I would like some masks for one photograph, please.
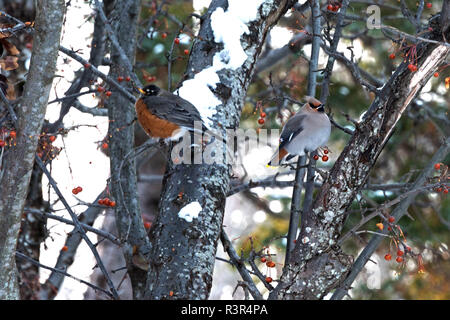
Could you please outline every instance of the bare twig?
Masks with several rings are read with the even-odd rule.
[[[288,264],[291,256],[291,252],[294,247],[294,241],[296,238],[300,215],[300,205],[303,182],[305,171],[302,167],[306,162],[306,155],[298,158],[295,180],[297,182],[295,183],[291,203],[291,212],[287,240],[285,262],[286,266]],[[308,1],[311,7],[312,31],[313,34],[312,39],[311,56],[309,64],[308,81],[307,94],[311,96],[315,96],[315,94],[317,83],[317,77],[318,59],[320,50],[321,38],[321,21],[320,2],[317,0]]]
[[[130,101],[134,103],[136,100],[135,96],[134,96],[117,82],[100,71],[95,67],[93,66],[86,60],[80,56],[74,51],[66,48],[62,46],[60,46],[60,51],[74,59],[80,63],[84,66],[91,69],[93,73],[102,79],[107,83],[113,87]]]
[[[103,3],[101,3],[97,0],[95,0],[95,4],[97,12],[101,20],[104,24],[105,28],[107,32],[107,35],[112,44],[119,54],[121,60],[125,66],[125,68],[130,75],[134,82],[140,87],[143,87],[140,81],[136,75],[133,71],[133,66],[130,60],[121,46],[114,31],[111,26],[104,12],[103,7]]]
[[[108,109],[104,108],[99,108],[97,107],[91,108],[84,105],[80,102],[78,100],[74,102],[73,107],[80,111],[80,112],[87,113],[88,113],[94,116],[108,116]]]
[[[70,274],[65,271],[60,269],[54,268],[44,265],[37,261],[27,256],[20,252],[16,251],[16,256],[42,268],[50,270],[50,271],[58,273],[71,278],[90,287],[96,291],[99,291],[105,293],[108,297],[113,298],[115,297],[109,292],[95,285],[78,278]]]
[[[120,245],[122,245],[120,241],[117,237],[110,233],[103,230],[97,229],[87,224],[83,223],[80,222],[80,225],[87,231],[93,232],[94,233],[109,240],[115,244]],[[62,217],[47,212],[32,208],[25,208],[24,211],[26,212],[30,212],[36,214],[55,220],[71,225],[75,225],[75,223],[71,220],[66,219]]]
[[[91,241],[84,231],[83,227],[79,221],[76,214],[74,213],[62,194],[53,178],[45,166],[40,158],[36,154],[35,161],[36,163],[44,173],[53,189],[66,209],[70,215],[75,226],[78,231],[83,239],[87,244],[91,250],[96,260],[98,265],[102,272],[111,291],[112,295],[115,299],[119,299],[118,294],[106,269],[100,257],[96,248]]]
[[[262,300],[263,298],[261,294],[256,287],[244,263],[233,248],[232,244],[223,228],[222,229],[220,236],[222,244],[225,250],[228,254],[231,260],[233,265],[237,268],[242,278],[245,282],[249,291],[255,300]]]
[[[436,183],[438,184],[433,184],[420,187],[412,189],[399,195],[399,196],[392,200],[385,203],[378,207],[375,211],[361,219],[351,230],[341,237],[338,241],[338,245],[342,244],[346,240],[362,226],[369,221],[375,217],[379,216],[386,220],[382,213],[387,209],[397,204],[403,200],[412,196],[417,196],[418,193],[427,191],[442,184],[440,183]]]

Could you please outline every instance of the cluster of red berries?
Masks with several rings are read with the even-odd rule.
[[[260,113],[260,118],[258,120],[258,124],[263,125],[265,122],[266,113],[262,111]]]
[[[156,76],[144,76],[144,79],[148,82],[152,82],[156,80],[157,79]]]
[[[330,158],[326,155],[329,153],[329,150],[325,149],[323,151],[324,155],[322,155],[322,158],[321,156],[323,162],[327,162],[329,159]],[[317,154],[313,156],[313,159],[317,161],[319,158],[319,154],[318,156]]]
[[[101,93],[105,92],[105,95],[106,97],[110,97],[112,94],[112,92],[108,90],[106,92],[105,89],[105,88],[101,86],[97,86],[97,92]]]
[[[131,77],[129,76],[125,77],[125,78],[122,76],[118,76],[117,81],[120,82],[124,81],[124,80],[128,82],[131,81]]]
[[[382,231],[384,228],[384,224],[380,222],[381,223],[377,223],[376,226]],[[388,218],[388,222],[391,224],[395,222],[395,218],[392,216],[391,216]],[[390,226],[388,226],[388,231],[391,231],[392,230]]]
[[[15,130],[8,131],[3,128],[1,130],[0,128],[0,133],[3,137],[4,138],[9,136],[10,140],[10,145],[9,143],[10,146],[12,142],[11,140],[13,140],[17,138],[17,134]],[[0,140],[0,147],[5,147],[7,143],[6,142],[5,140],[1,139]]]
[[[400,250],[397,250],[397,254],[396,261],[398,263],[402,263],[404,260],[403,256],[405,252],[399,249]],[[392,259],[392,255],[388,253],[388,254],[385,255],[384,258],[386,261],[390,261]],[[408,246],[406,249],[406,250],[410,251],[411,250]]]
[[[261,262],[266,264],[266,266],[270,268],[274,268],[276,266],[275,262],[273,262],[270,258],[269,260],[265,257],[261,257],[260,260]]]
[[[411,63],[408,65],[408,69],[412,72],[418,71],[416,70],[418,69],[417,66]]]
[[[269,253],[269,259],[268,259],[265,257],[264,256],[260,258],[260,260],[263,264],[264,262],[268,268],[273,268],[277,265],[276,264],[271,258]],[[271,283],[273,281],[272,277],[268,276],[266,276],[265,280],[267,283]]]
[[[116,202],[115,201],[111,201],[109,198],[106,198],[98,200],[98,204],[110,207],[114,207],[116,206]]]
[[[439,187],[435,188],[435,191],[439,193],[448,194],[449,190],[447,186],[441,186],[443,187]],[[437,170],[441,170],[441,169],[446,172],[447,168],[444,164],[440,163],[436,163],[434,166],[434,169]]]
[[[410,45],[405,57],[405,61],[409,61],[408,68],[411,72],[414,72],[418,70],[417,65],[417,49],[416,45]]]
[[[432,8],[432,3],[430,2],[428,2],[425,4],[427,8]]]
[[[72,188],[72,192],[75,196],[76,195],[81,192],[82,192],[83,188],[82,190],[82,187],[79,186],[77,187],[73,189]]]
[[[434,190],[439,193],[442,192],[444,194],[448,194],[449,190],[448,192],[448,188],[444,187],[445,188],[441,187],[439,187]]]
[[[167,34],[166,32],[165,32],[161,34],[161,38],[164,39],[166,39],[168,35]],[[179,39],[178,37],[174,39],[174,43],[178,45],[179,43],[180,45],[180,37]],[[183,51],[185,55],[189,55],[190,51],[187,49],[183,50]]]
[[[337,2],[332,2],[327,5],[327,9],[328,11],[337,12],[342,6],[342,4],[341,3],[336,1]]]
[[[405,252],[399,249],[397,251],[396,263],[401,263],[405,260],[404,259],[403,257]],[[388,231],[392,231],[391,225],[395,222],[395,217],[391,216],[390,215],[387,219],[388,223]],[[392,259],[392,255],[388,252],[384,257],[385,261],[389,261]],[[380,222],[375,225],[381,230],[385,229],[384,228],[384,224]],[[405,246],[406,251],[410,252],[411,250],[410,246]],[[400,228],[400,227],[397,228],[400,230],[400,233],[403,237],[403,234]],[[397,241],[394,242],[397,244]]]

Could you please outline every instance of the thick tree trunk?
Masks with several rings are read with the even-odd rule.
[[[446,58],[450,51],[450,47],[428,42],[422,42],[417,45],[418,59],[417,64],[418,70],[414,72],[409,71],[406,63],[402,63],[386,84],[381,88],[369,109],[355,131],[349,142],[339,157],[317,196],[311,209],[308,213],[307,223],[303,224],[290,262],[284,269],[280,284],[270,296],[274,299],[320,299],[342,281],[352,265],[352,258],[342,252],[336,244],[344,223],[349,213],[347,210],[359,190],[364,184],[379,155],[392,133],[396,124],[408,106],[431,77],[438,67]],[[438,32],[427,35],[432,39],[442,41]],[[433,30],[440,30],[439,26],[434,25]],[[450,36],[447,32],[446,36],[447,40]]]
[[[17,245],[17,250],[39,262],[40,252],[40,245],[45,240],[46,234],[46,225],[47,219],[39,215],[30,212],[23,215]],[[34,300],[38,299],[38,293],[40,288],[39,275],[39,267],[23,259],[16,258],[16,265],[19,272],[19,277],[20,295],[22,300]],[[35,164],[32,171],[28,193],[25,206],[39,210],[48,210],[49,204],[43,199],[42,188],[42,172],[39,167]]]
[[[225,204],[229,181],[229,164],[224,163],[206,164],[186,164],[174,165],[170,159],[163,182],[163,190],[160,202],[159,216],[153,226],[150,236],[152,247],[150,268],[148,273],[146,299],[207,299],[210,292],[217,245],[221,229]],[[267,1],[258,6],[256,19],[247,23],[249,33],[242,36],[240,43],[247,57],[242,66],[236,69],[224,68],[216,73],[221,80],[213,92],[221,104],[215,107],[212,128],[220,132],[223,128],[237,128],[244,99],[255,68],[255,63],[269,29],[288,9],[290,1],[284,0]],[[223,43],[215,43],[211,20],[211,16],[218,7],[227,12],[228,0],[215,0],[211,4],[207,12],[203,17],[201,28],[193,47],[187,70],[187,79],[192,79],[199,72],[212,65],[214,55],[223,49]],[[197,202],[201,207],[198,217],[189,222],[178,216],[179,211],[188,204]]]
[[[23,95],[18,106],[18,119],[16,124],[17,134],[17,145],[11,148],[3,160],[4,164],[0,185],[0,299],[20,299],[17,283],[17,272],[15,262],[15,252],[20,223],[31,175],[32,167],[38,140],[43,124],[46,108],[55,70],[58,53],[62,23],[65,9],[64,1],[59,0],[38,1],[33,52],[30,67]]]
[[[134,106],[125,96],[115,92],[109,99],[109,143],[111,175],[111,193],[117,204],[116,211],[116,223],[119,235],[124,244],[123,250],[133,289],[133,298],[138,299],[143,297],[145,286],[146,272],[135,266],[132,261],[134,251],[142,252],[148,251],[147,247],[149,243],[142,221],[137,194],[137,183],[134,153],[133,155],[134,141],[134,127],[133,123],[135,116]],[[140,0],[127,0],[125,1],[115,1],[110,20],[113,31],[128,60],[133,64],[135,55],[137,25],[140,9]],[[111,68],[108,76],[116,80],[118,76],[129,76],[131,71],[127,68],[119,51],[111,45]]]

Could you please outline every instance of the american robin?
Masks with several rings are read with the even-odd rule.
[[[307,152],[313,151],[320,147],[325,145],[329,138],[331,130],[331,125],[328,116],[325,114],[323,105],[320,101],[312,97],[305,97],[306,102],[300,110],[286,122],[282,130],[279,147],[268,164],[270,166],[279,164],[286,155],[290,153],[290,157],[296,155],[303,156]]]
[[[143,88],[138,88],[142,95],[136,100],[135,107],[138,121],[147,134],[151,137],[164,139],[175,140],[183,136],[186,131],[195,131],[194,122],[199,121],[202,125],[201,130],[207,130],[204,124],[200,114],[196,107],[186,100],[155,85],[148,85]]]

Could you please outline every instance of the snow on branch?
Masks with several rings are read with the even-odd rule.
[[[202,118],[206,125],[211,126],[211,121],[212,117],[216,111],[215,107],[222,103],[210,89],[215,89],[220,80],[218,72],[224,69],[236,70],[244,65],[249,56],[243,47],[241,39],[244,34],[249,34],[250,32],[248,27],[249,23],[259,18],[260,13],[269,10],[273,0],[249,0],[245,1],[235,0],[228,0],[229,6],[225,11],[222,7],[217,7],[211,16],[211,26],[214,36],[214,42],[223,44],[223,50],[214,54],[212,66],[205,68],[196,74],[192,79],[186,80],[183,84],[177,91],[180,96],[194,104],[200,112]]]

